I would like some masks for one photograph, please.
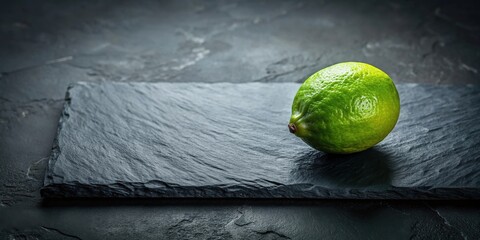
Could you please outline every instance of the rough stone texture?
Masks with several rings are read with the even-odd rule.
[[[234,84],[228,83],[205,84],[199,83],[108,83],[98,84],[80,83],[68,89],[65,108],[60,119],[59,130],[41,194],[46,197],[204,197],[303,198],[404,199],[480,199],[480,147],[480,105],[480,87],[452,87],[411,84],[398,86],[401,102],[401,116],[395,129],[385,140],[370,150],[350,155],[332,155],[313,150],[289,132],[286,127],[290,114],[291,103],[300,84],[288,83],[267,84],[263,83]]]
[[[66,87],[76,81],[98,82],[102,81],[243,82],[255,81],[272,82],[286,82],[301,81],[315,70],[339,61],[356,60],[369,62],[386,70],[399,83],[467,84],[480,82],[480,21],[477,1],[371,1],[270,1],[167,1],[145,0],[141,4],[131,1],[41,1],[16,0],[2,1],[0,9],[0,239],[153,239],[168,238],[226,239],[229,234],[236,239],[270,239],[281,238],[278,234],[294,239],[372,239],[420,239],[480,239],[480,208],[477,202],[399,201],[296,201],[198,200],[116,200],[60,201],[44,206],[39,192],[61,112]]]

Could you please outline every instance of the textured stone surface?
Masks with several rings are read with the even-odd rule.
[[[395,129],[382,143],[367,151],[350,155],[332,155],[313,150],[287,131],[286,125],[290,115],[291,102],[299,86],[293,83],[274,84],[256,83],[242,84],[220,83],[214,84],[156,83],[109,83],[97,84],[79,83],[68,90],[67,101],[59,126],[59,131],[41,195],[48,197],[215,197],[293,198],[414,199],[480,199],[480,166],[479,162],[480,120],[480,87],[452,87],[410,84],[398,86],[402,104],[401,116]]]
[[[0,10],[0,239],[150,239],[169,238],[224,239],[230,236],[239,239],[281,239],[280,234],[292,239],[314,239],[320,236],[331,239],[387,239],[480,239],[480,208],[477,202],[397,201],[330,201],[318,200],[307,202],[279,199],[268,201],[202,200],[194,199],[189,201],[153,199],[147,202],[134,199],[122,200],[89,200],[84,205],[69,199],[56,202],[54,206],[44,206],[39,192],[61,112],[66,88],[71,83],[79,81],[196,82],[251,82],[288,82],[301,81],[315,70],[339,61],[356,60],[368,62],[385,69],[397,83],[420,83],[451,84],[480,83],[480,20],[477,1],[430,0],[420,1],[329,1],[281,1],[277,0],[247,1],[168,1],[146,0],[141,2],[116,0],[88,1],[54,1],[4,0]]]

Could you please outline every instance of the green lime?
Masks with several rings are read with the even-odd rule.
[[[393,81],[385,72],[369,64],[357,62],[346,62],[336,64],[318,71],[308,78],[300,87],[294,99],[292,106],[292,113],[289,125],[289,130],[313,148],[324,152],[344,154],[362,151],[371,147],[383,140],[393,129],[398,119],[400,111],[399,96]]]

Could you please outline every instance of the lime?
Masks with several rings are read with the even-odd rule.
[[[362,151],[371,147],[383,140],[393,129],[398,119],[400,111],[399,96],[393,81],[385,72],[369,64],[357,62],[346,62],[333,65],[316,72],[303,83],[296,94],[292,106],[292,113],[288,127],[291,132],[315,149],[330,153],[346,154]]]

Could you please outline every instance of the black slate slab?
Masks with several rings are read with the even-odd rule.
[[[412,84],[398,85],[402,104],[400,120],[392,133],[382,142],[370,150],[350,155],[331,155],[313,150],[289,132],[287,127],[291,102],[300,84],[288,83],[209,84],[195,83],[103,83],[99,84],[79,83],[68,89],[66,106],[60,120],[58,134],[49,163],[44,186],[41,192],[43,197],[189,197],[300,198],[397,199],[480,199],[480,107],[480,86],[437,86]]]

